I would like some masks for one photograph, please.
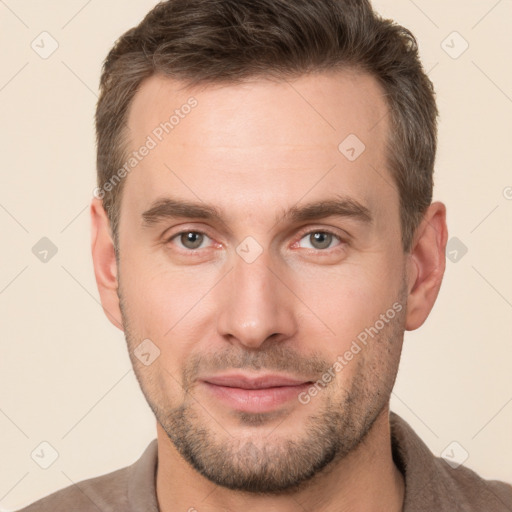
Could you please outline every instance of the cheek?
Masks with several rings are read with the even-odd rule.
[[[162,338],[180,324],[182,319],[188,321],[205,297],[214,286],[219,275],[219,270],[211,266],[200,265],[192,266],[172,266],[165,256],[165,251],[161,251],[157,256],[135,251],[128,254],[120,266],[123,296],[132,313],[131,317],[138,327],[158,338]]]
[[[295,271],[291,279],[295,281],[293,287],[306,306],[328,327],[328,332],[332,340],[330,347],[342,352],[361,332],[375,324],[379,319],[381,314],[385,314],[397,299],[399,292],[400,275],[398,271],[382,265],[378,268],[374,268],[370,265],[348,263],[329,269],[325,267],[310,268],[301,272]]]

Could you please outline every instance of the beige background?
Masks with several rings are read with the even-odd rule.
[[[93,119],[101,63],[117,36],[136,23],[155,2],[118,0],[0,0],[2,64],[0,70],[1,161],[0,222],[2,241],[0,276],[1,351],[0,369],[0,510],[13,510],[51,492],[85,478],[102,474],[132,463],[155,436],[155,422],[133,375],[122,334],[106,320],[99,303],[90,256],[88,207],[95,181],[95,157]],[[424,63],[436,87],[441,114],[435,198],[448,204],[449,232],[467,247],[467,253],[454,262],[448,261],[446,277],[436,306],[424,328],[406,335],[405,349],[392,404],[438,456],[455,440],[470,455],[464,463],[488,478],[497,478],[512,482],[512,228],[512,78],[510,55],[512,48],[512,2],[508,0],[435,0],[379,0],[374,3],[379,12],[409,27],[418,38]],[[43,440],[51,444],[60,456],[48,469],[43,469],[30,457]],[[44,264],[31,251],[42,236],[50,239],[59,251]],[[30,47],[33,40],[39,52],[51,48],[51,40],[39,35],[46,30],[60,47],[45,60]],[[462,49],[464,41],[451,32],[457,31],[470,45],[457,59],[450,57]]]

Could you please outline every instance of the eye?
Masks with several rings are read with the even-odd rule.
[[[186,232],[182,232],[175,235],[169,240],[176,243],[183,248],[190,250],[194,250],[202,248],[208,245],[208,241],[211,241],[209,237],[203,233],[194,231],[188,231]]]
[[[307,234],[300,239],[299,243],[299,247],[311,249],[322,250],[329,249],[337,245],[336,242],[340,243],[341,241],[339,237],[329,232],[325,231],[314,231]]]

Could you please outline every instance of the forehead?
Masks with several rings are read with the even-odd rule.
[[[194,109],[194,130],[197,135],[208,135],[208,139],[202,141],[202,145],[231,146],[269,144],[275,145],[288,144],[307,146],[312,142],[312,134],[322,137],[326,145],[337,140],[348,130],[355,132],[363,139],[371,131],[373,139],[383,130],[375,130],[377,124],[382,129],[387,123],[378,123],[387,112],[384,92],[375,79],[368,74],[349,69],[342,71],[320,74],[304,75],[292,80],[253,79],[239,84],[210,84],[189,88],[182,82],[160,75],[154,75],[143,82],[131,105],[128,118],[128,126],[134,139],[150,133],[162,122],[168,120],[175,110],[181,110],[192,97],[197,98],[199,108]],[[195,143],[187,135],[187,123],[183,123],[179,130],[173,130],[172,137],[174,144]],[[290,129],[285,131],[280,129],[287,123]],[[243,126],[243,131],[232,132]],[[230,134],[230,140],[226,140],[226,133]]]
[[[237,84],[216,84],[191,88],[178,81],[157,74],[145,81],[135,96],[128,115],[128,137],[131,152],[147,144],[152,147],[128,177],[124,194],[131,196],[130,203],[143,207],[156,198],[172,191],[195,199],[221,201],[218,194],[219,187],[233,199],[238,195],[244,197],[246,207],[253,203],[262,207],[262,202],[288,204],[296,203],[306,192],[314,197],[341,187],[340,193],[352,195],[362,200],[370,199],[379,183],[379,173],[389,184],[392,180],[385,168],[386,140],[388,125],[387,107],[383,90],[372,76],[351,70],[307,75],[291,80],[272,81],[265,79],[251,80]]]

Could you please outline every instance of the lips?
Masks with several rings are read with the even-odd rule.
[[[238,388],[250,390],[289,386],[296,386],[304,384],[309,381],[300,380],[278,375],[269,375],[257,377],[252,377],[241,375],[226,375],[222,376],[217,376],[204,379],[204,381],[214,385],[234,388]]]
[[[242,374],[226,374],[203,378],[200,382],[206,392],[220,404],[232,410],[249,413],[261,413],[274,411],[295,400],[298,405],[297,396],[311,385],[311,381],[275,374],[269,374],[258,376],[254,376]]]

